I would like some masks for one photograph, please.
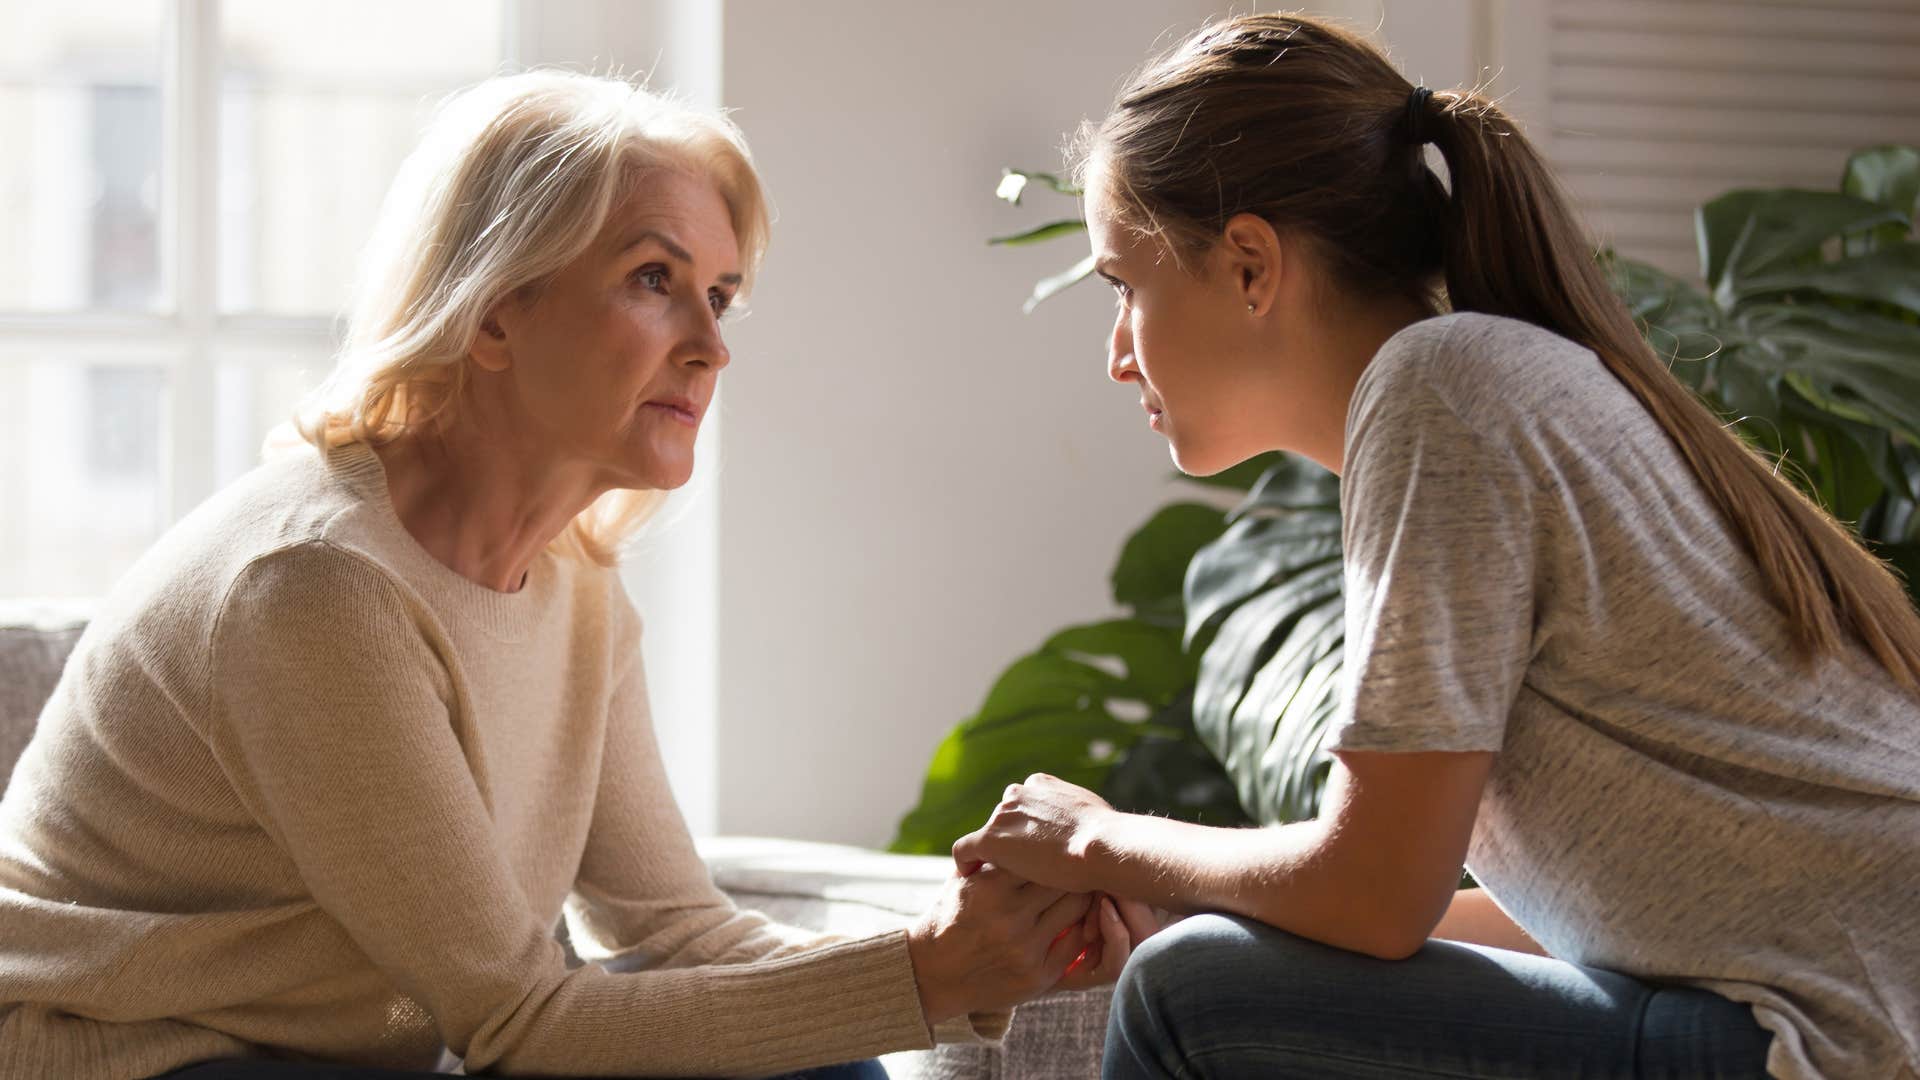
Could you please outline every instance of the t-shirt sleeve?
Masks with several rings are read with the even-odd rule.
[[[491,1069],[537,1075],[732,1075],[782,1072],[931,1044],[902,935],[843,942],[788,956],[730,965],[614,973],[592,964],[568,970],[547,921],[532,909],[494,836],[488,806],[453,727],[444,667],[427,620],[384,573],[347,552],[317,542],[255,560],[230,590],[214,632],[205,737],[238,795],[293,862],[315,902],[398,989],[433,1016],[450,1048],[475,1072]]]
[[[1497,751],[1534,648],[1535,484],[1525,464],[1506,441],[1476,429],[1403,362],[1383,378],[1362,384],[1350,427],[1342,489],[1346,631],[1343,700],[1326,744],[1329,749],[1360,751]]]

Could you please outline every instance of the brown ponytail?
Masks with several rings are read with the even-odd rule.
[[[1807,656],[1833,654],[1849,636],[1864,644],[1898,683],[1920,689],[1920,619],[1899,580],[1856,536],[1773,471],[1660,363],[1593,257],[1594,250],[1549,170],[1513,122],[1494,104],[1467,90],[1418,95],[1377,49],[1349,30],[1297,15],[1260,13],[1213,23],[1150,65],[1123,91],[1110,115],[1080,139],[1080,174],[1096,158],[1113,204],[1131,228],[1160,240],[1182,265],[1216,241],[1230,217],[1249,211],[1310,242],[1339,285],[1360,295],[1390,292],[1431,299],[1440,284],[1450,308],[1513,317],[1547,328],[1592,350],[1665,430],[1757,564]],[[1420,138],[1435,143],[1447,164],[1447,185],[1427,167]]]

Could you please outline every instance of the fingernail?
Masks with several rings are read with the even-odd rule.
[[[1107,918],[1118,921],[1119,917],[1115,906],[1111,899],[1102,899],[1103,913]]]

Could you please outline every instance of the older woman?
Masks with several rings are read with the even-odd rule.
[[[324,1076],[396,1075],[373,1067],[430,1069],[448,1047],[473,1071],[581,1076],[764,1073],[848,1062],[945,1038],[994,1036],[1012,1005],[1057,984],[1090,947],[1071,983],[1108,980],[1126,960],[1127,936],[1111,906],[989,869],[955,880],[910,929],[857,941],[820,937],[736,910],[709,880],[671,798],[648,715],[637,618],[610,567],[619,544],[663,491],[689,479],[698,428],[729,358],[719,320],[752,278],[768,225],[747,151],[733,127],[612,80],[534,72],[485,83],[452,101],[402,171],[376,233],[339,369],[304,414],[297,444],[183,519],[122,581],[76,651],[0,806],[0,1075],[68,1078],[316,1075],[258,1059],[336,1062]],[[552,931],[562,909],[584,965],[569,969]]]

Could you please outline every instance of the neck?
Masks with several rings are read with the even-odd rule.
[[[499,592],[515,592],[523,585],[533,560],[603,491],[589,466],[544,459],[485,436],[471,426],[456,422],[440,430],[411,432],[374,448],[384,464],[392,504],[401,523],[428,553],[466,579]]]
[[[1283,346],[1287,355],[1316,357],[1319,377],[1311,410],[1303,416],[1296,413],[1276,444],[1278,448],[1303,454],[1338,475],[1344,464],[1346,419],[1357,382],[1385,342],[1400,330],[1434,313],[1407,297],[1373,298],[1328,309],[1322,317],[1299,329]]]

